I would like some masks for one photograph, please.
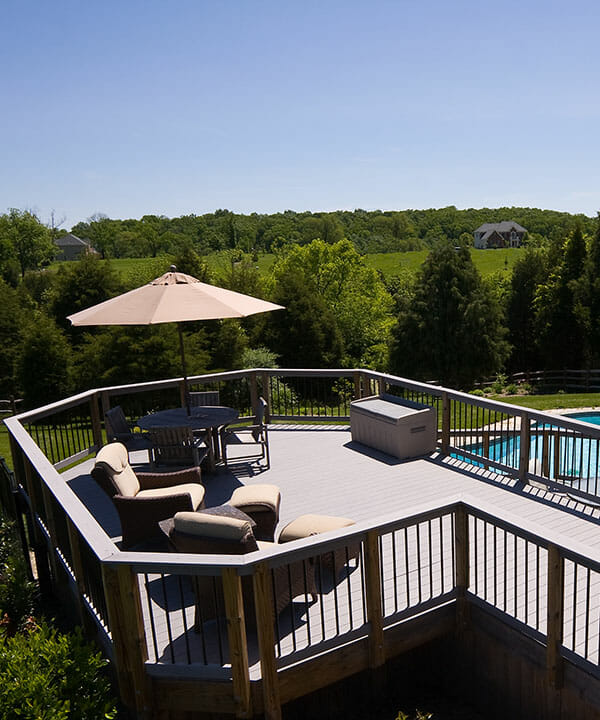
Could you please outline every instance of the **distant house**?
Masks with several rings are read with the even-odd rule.
[[[58,246],[57,260],[76,260],[80,258],[82,254],[87,253],[99,254],[92,248],[88,239],[81,239],[69,232],[69,234],[56,238],[54,243]]]
[[[478,249],[516,247],[520,247],[522,240],[527,231],[524,227],[513,221],[503,221],[498,223],[484,223],[474,231],[474,247]]]

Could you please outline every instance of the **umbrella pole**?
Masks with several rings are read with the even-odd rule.
[[[181,323],[177,324],[179,336],[181,358],[182,364],[184,384],[184,390],[185,404],[188,416],[191,414],[189,393],[188,388],[188,382],[186,364],[184,348],[184,343],[183,334],[182,330]]]

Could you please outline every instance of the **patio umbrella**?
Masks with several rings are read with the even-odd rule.
[[[76,313],[67,318],[75,326],[112,325],[147,325],[171,322],[176,322],[178,327],[183,374],[187,396],[187,374],[182,329],[182,322],[214,319],[237,318],[284,308],[279,305],[233,291],[203,283],[191,276],[177,271],[175,266],[171,266],[170,271],[145,285]]]

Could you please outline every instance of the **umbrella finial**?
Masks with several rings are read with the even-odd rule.
[[[177,272],[177,268],[176,265],[172,264],[171,266],[170,264],[170,272]]]

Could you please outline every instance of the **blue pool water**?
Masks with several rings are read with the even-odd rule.
[[[600,412],[592,411],[586,412],[581,412],[564,415],[567,417],[590,423],[596,425],[600,425]]]
[[[575,436],[561,433],[559,448],[555,451],[556,435],[548,436],[548,451],[549,477],[556,479],[557,475],[559,479],[572,487],[593,494],[598,494],[600,487],[600,440]],[[519,468],[520,440],[518,433],[489,443],[489,459],[513,468]],[[530,451],[530,471],[538,475],[543,475],[542,461],[544,448],[541,435],[533,436]],[[576,412],[565,416],[600,426],[600,412]],[[483,444],[479,444],[464,448],[478,455],[483,455]],[[537,430],[557,430],[556,425],[537,425]],[[558,473],[555,472],[555,463],[558,463]]]

